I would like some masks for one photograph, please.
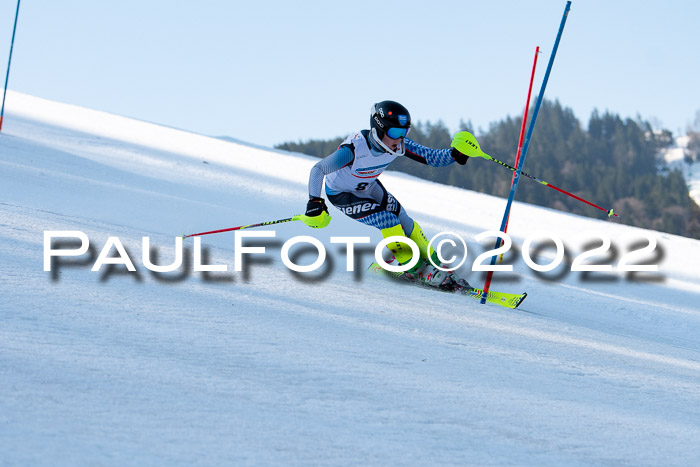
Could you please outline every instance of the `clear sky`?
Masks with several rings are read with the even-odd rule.
[[[454,131],[462,119],[482,128],[509,115],[519,117],[524,106],[535,46],[541,46],[533,96],[540,88],[566,2],[561,0],[499,1],[290,1],[66,0],[22,0],[8,88],[31,95],[92,108],[214,136],[228,136],[269,147],[280,142],[338,137],[368,126],[370,104],[388,98],[407,105],[415,121],[442,121]],[[638,115],[678,134],[692,123],[700,106],[700,27],[700,2],[693,0],[574,0],[545,95],[571,108],[585,126],[593,108],[634,118]],[[3,81],[17,0],[0,0],[0,59]]]

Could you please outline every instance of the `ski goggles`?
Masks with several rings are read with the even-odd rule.
[[[407,134],[409,130],[409,128],[400,128],[392,127],[392,128],[387,129],[386,134],[389,138],[394,139],[404,138]]]

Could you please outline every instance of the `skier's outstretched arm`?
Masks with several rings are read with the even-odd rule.
[[[409,138],[405,138],[406,156],[418,162],[435,167],[443,167],[456,162],[462,165],[466,164],[468,157],[454,148],[442,149],[433,149],[419,144]]]

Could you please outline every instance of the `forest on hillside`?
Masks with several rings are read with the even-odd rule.
[[[654,132],[650,123],[641,120],[623,119],[618,115],[593,111],[586,129],[569,108],[564,107],[557,101],[543,100],[522,171],[607,209],[612,208],[620,215],[611,221],[667,232],[693,238],[700,238],[700,209],[690,197],[682,172],[668,169],[660,157],[661,150],[673,142],[669,131]],[[511,171],[488,160],[471,158],[465,167],[454,165],[442,168],[433,168],[399,157],[391,166],[390,170],[402,171],[425,179],[507,198],[510,189]],[[516,200],[591,217],[606,218],[606,213],[522,176],[518,189]],[[482,149],[496,159],[514,165],[522,118],[507,117],[476,135]],[[449,148],[453,134],[443,123],[419,122],[412,127],[408,137],[421,144],[434,148]],[[332,153],[344,138],[280,144],[276,148],[323,157]],[[464,122],[459,130],[474,131]]]

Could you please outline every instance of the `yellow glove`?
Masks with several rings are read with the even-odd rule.
[[[478,142],[472,134],[466,131],[462,131],[457,133],[456,133],[452,141],[451,146],[453,148],[463,155],[469,157],[480,157],[488,159],[493,159],[481,150]]]
[[[300,218],[307,226],[314,228],[325,228],[331,222],[331,217],[328,212],[324,199],[319,197],[311,197],[307,205],[307,210],[305,215],[300,216]]]

